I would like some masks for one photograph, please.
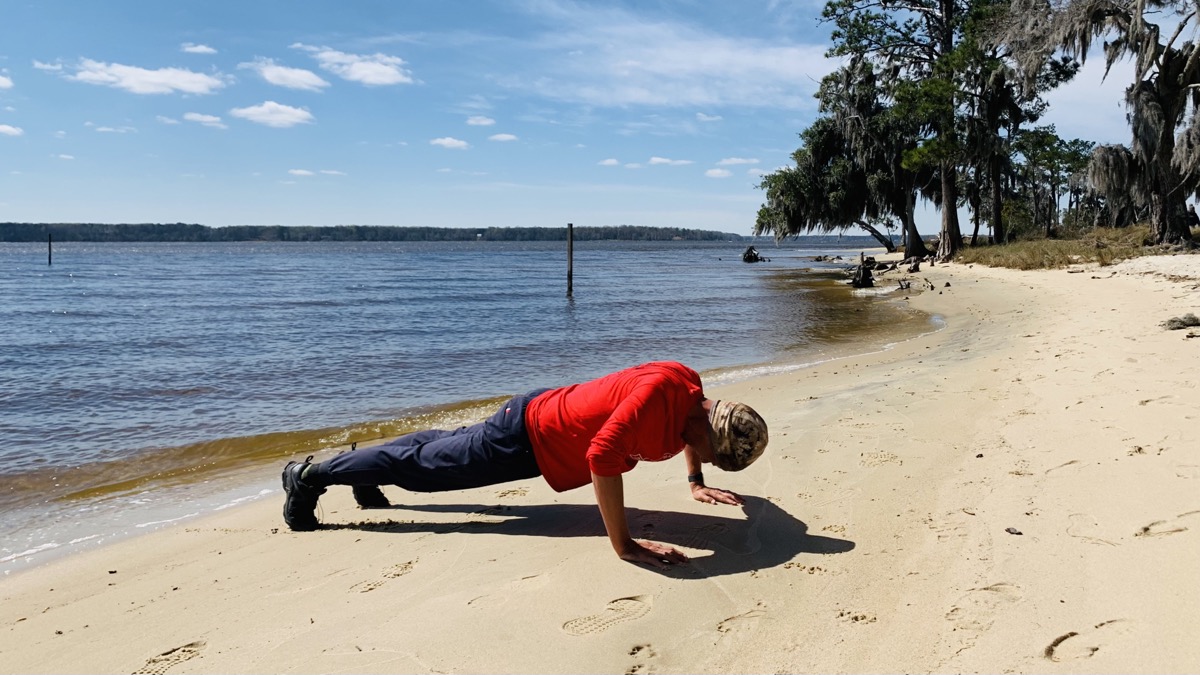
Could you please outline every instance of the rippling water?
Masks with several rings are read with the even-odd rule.
[[[926,329],[919,319],[897,328],[905,313],[892,304],[849,294],[838,270],[811,263],[812,250],[762,248],[772,262],[750,266],[739,261],[744,244],[580,242],[575,247],[573,299],[566,297],[566,258],[563,242],[363,243],[59,244],[49,267],[44,245],[0,244],[0,514],[0,565],[30,558],[29,552],[59,548],[66,537],[89,540],[106,537],[102,524],[63,532],[66,523],[99,522],[149,502],[176,503],[221,491],[196,487],[221,477],[242,476],[241,491],[223,492],[221,499],[245,499],[249,477],[274,476],[279,461],[315,449],[474,419],[505,395],[578,381],[646,360],[675,359],[701,370],[710,382],[780,365],[817,360],[864,334],[888,327],[893,337]]]

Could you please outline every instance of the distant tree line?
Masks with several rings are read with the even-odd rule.
[[[119,242],[218,242],[273,241],[305,242],[332,241],[566,241],[568,228],[520,227],[458,228],[345,225],[325,227],[307,226],[256,226],[248,225],[217,227],[183,223],[141,224],[65,223],[8,223],[0,223],[0,242],[46,242],[48,235],[55,241]],[[621,240],[634,241],[726,241],[743,239],[741,235],[693,229],[621,225],[593,227],[575,227],[573,237],[580,241]]]

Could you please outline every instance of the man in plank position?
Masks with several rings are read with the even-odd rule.
[[[764,420],[748,405],[705,398],[699,374],[678,362],[651,362],[623,370],[583,383],[516,396],[484,422],[450,431],[430,430],[407,434],[388,443],[341,454],[321,463],[289,462],[283,472],[284,520],[293,531],[308,531],[320,527],[315,512],[319,498],[329,485],[353,485],[356,499],[364,507],[388,505],[378,485],[395,485],[415,493],[467,489],[541,476],[558,492],[592,483],[606,531],[616,553],[624,560],[660,566],[689,560],[680,550],[657,542],[633,540],[629,532],[624,507],[622,475],[641,461],[661,461],[683,452],[693,499],[707,503],[741,505],[743,498],[732,492],[705,485],[701,466],[707,462],[727,471],[740,471],[755,461],[765,450],[769,435]]]

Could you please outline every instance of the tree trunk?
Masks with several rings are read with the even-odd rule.
[[[904,259],[917,258],[922,258],[929,255],[929,251],[922,240],[915,224],[915,191],[908,190],[903,218],[906,235]]]
[[[941,162],[940,170],[942,185],[942,226],[939,238],[937,257],[940,261],[946,261],[952,258],[961,248],[961,233],[957,211],[957,203],[958,199],[956,177],[956,167],[951,160],[946,159]]]
[[[896,247],[889,237],[886,236],[868,223],[862,220],[856,220],[855,223],[871,234],[874,237],[885,247],[888,253],[892,253],[896,251]]]
[[[991,221],[993,237],[993,243],[1004,243],[1007,237],[1002,218],[1002,182],[1003,178],[1000,171],[999,155],[994,153],[990,161],[989,177],[991,196]]]

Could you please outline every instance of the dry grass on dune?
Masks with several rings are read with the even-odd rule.
[[[1104,266],[1126,259],[1163,252],[1159,248],[1149,247],[1150,231],[1147,225],[1125,228],[1096,228],[1074,239],[1040,239],[1015,242],[1000,246],[977,246],[964,248],[956,258],[956,262],[1025,270],[1062,268],[1073,264],[1094,263]]]

